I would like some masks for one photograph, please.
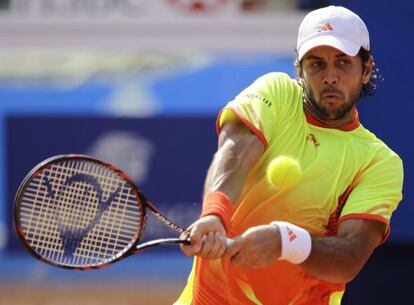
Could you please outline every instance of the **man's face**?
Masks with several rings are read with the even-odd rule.
[[[365,64],[365,69],[363,69],[361,60],[358,55],[351,57],[336,49],[328,46],[321,46],[311,50],[305,54],[302,60],[302,67],[300,75],[307,97],[316,113],[319,118],[326,120],[338,120],[349,114],[352,109],[359,98],[361,90],[363,85],[369,82],[372,70],[372,59]]]

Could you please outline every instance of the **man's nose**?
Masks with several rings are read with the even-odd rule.
[[[339,80],[337,72],[336,73],[335,69],[330,69],[328,70],[327,70],[325,75],[324,76],[323,80],[324,84],[329,85],[333,85],[337,84]]]

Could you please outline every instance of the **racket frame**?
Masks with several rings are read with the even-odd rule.
[[[146,249],[160,245],[185,244],[190,244],[189,239],[175,238],[163,238],[152,240],[139,244],[144,234],[147,217],[147,207],[157,219],[166,225],[180,233],[187,232],[184,228],[176,224],[160,213],[156,207],[149,201],[146,198],[128,175],[110,163],[97,159],[87,155],[79,154],[65,154],[53,156],[41,162],[32,169],[25,177],[19,186],[14,199],[13,216],[13,223],[16,232],[25,247],[33,257],[43,262],[56,267],[73,270],[86,270],[101,269],[133,254],[139,253]],[[130,243],[111,260],[105,263],[93,265],[78,266],[68,265],[50,260],[37,253],[29,244],[25,233],[20,224],[19,215],[21,201],[29,182],[36,176],[41,174],[43,170],[52,164],[61,161],[70,160],[73,159],[78,159],[98,164],[115,173],[129,184],[137,199],[137,204],[141,209],[141,221],[137,228],[136,233]]]

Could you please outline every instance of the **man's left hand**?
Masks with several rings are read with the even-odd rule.
[[[281,239],[279,229],[277,226],[269,225],[262,225],[250,228],[241,235],[237,237],[235,237],[226,250],[225,258],[230,259],[235,267],[244,268],[260,268],[265,267],[280,257],[281,251]]]

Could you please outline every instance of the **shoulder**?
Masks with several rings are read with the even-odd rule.
[[[398,154],[392,149],[382,140],[375,135],[375,134],[364,127],[360,126],[359,131],[355,134],[363,145],[365,145],[368,149],[369,153],[372,157],[371,158],[371,164],[382,163],[386,161],[385,163],[389,165],[402,170],[403,166],[402,160]]]
[[[281,72],[272,72],[263,75],[255,80],[251,85],[241,92],[237,97],[239,99],[260,100],[270,107],[272,108],[276,105],[274,104],[283,105],[284,103],[291,104],[293,100],[301,101],[301,95],[303,91],[297,80],[292,78],[288,74]]]
[[[255,82],[256,84],[269,87],[269,89],[274,87],[290,89],[297,89],[301,88],[297,80],[292,78],[288,74],[281,72],[272,72],[270,73],[264,74],[264,75],[258,78]]]

